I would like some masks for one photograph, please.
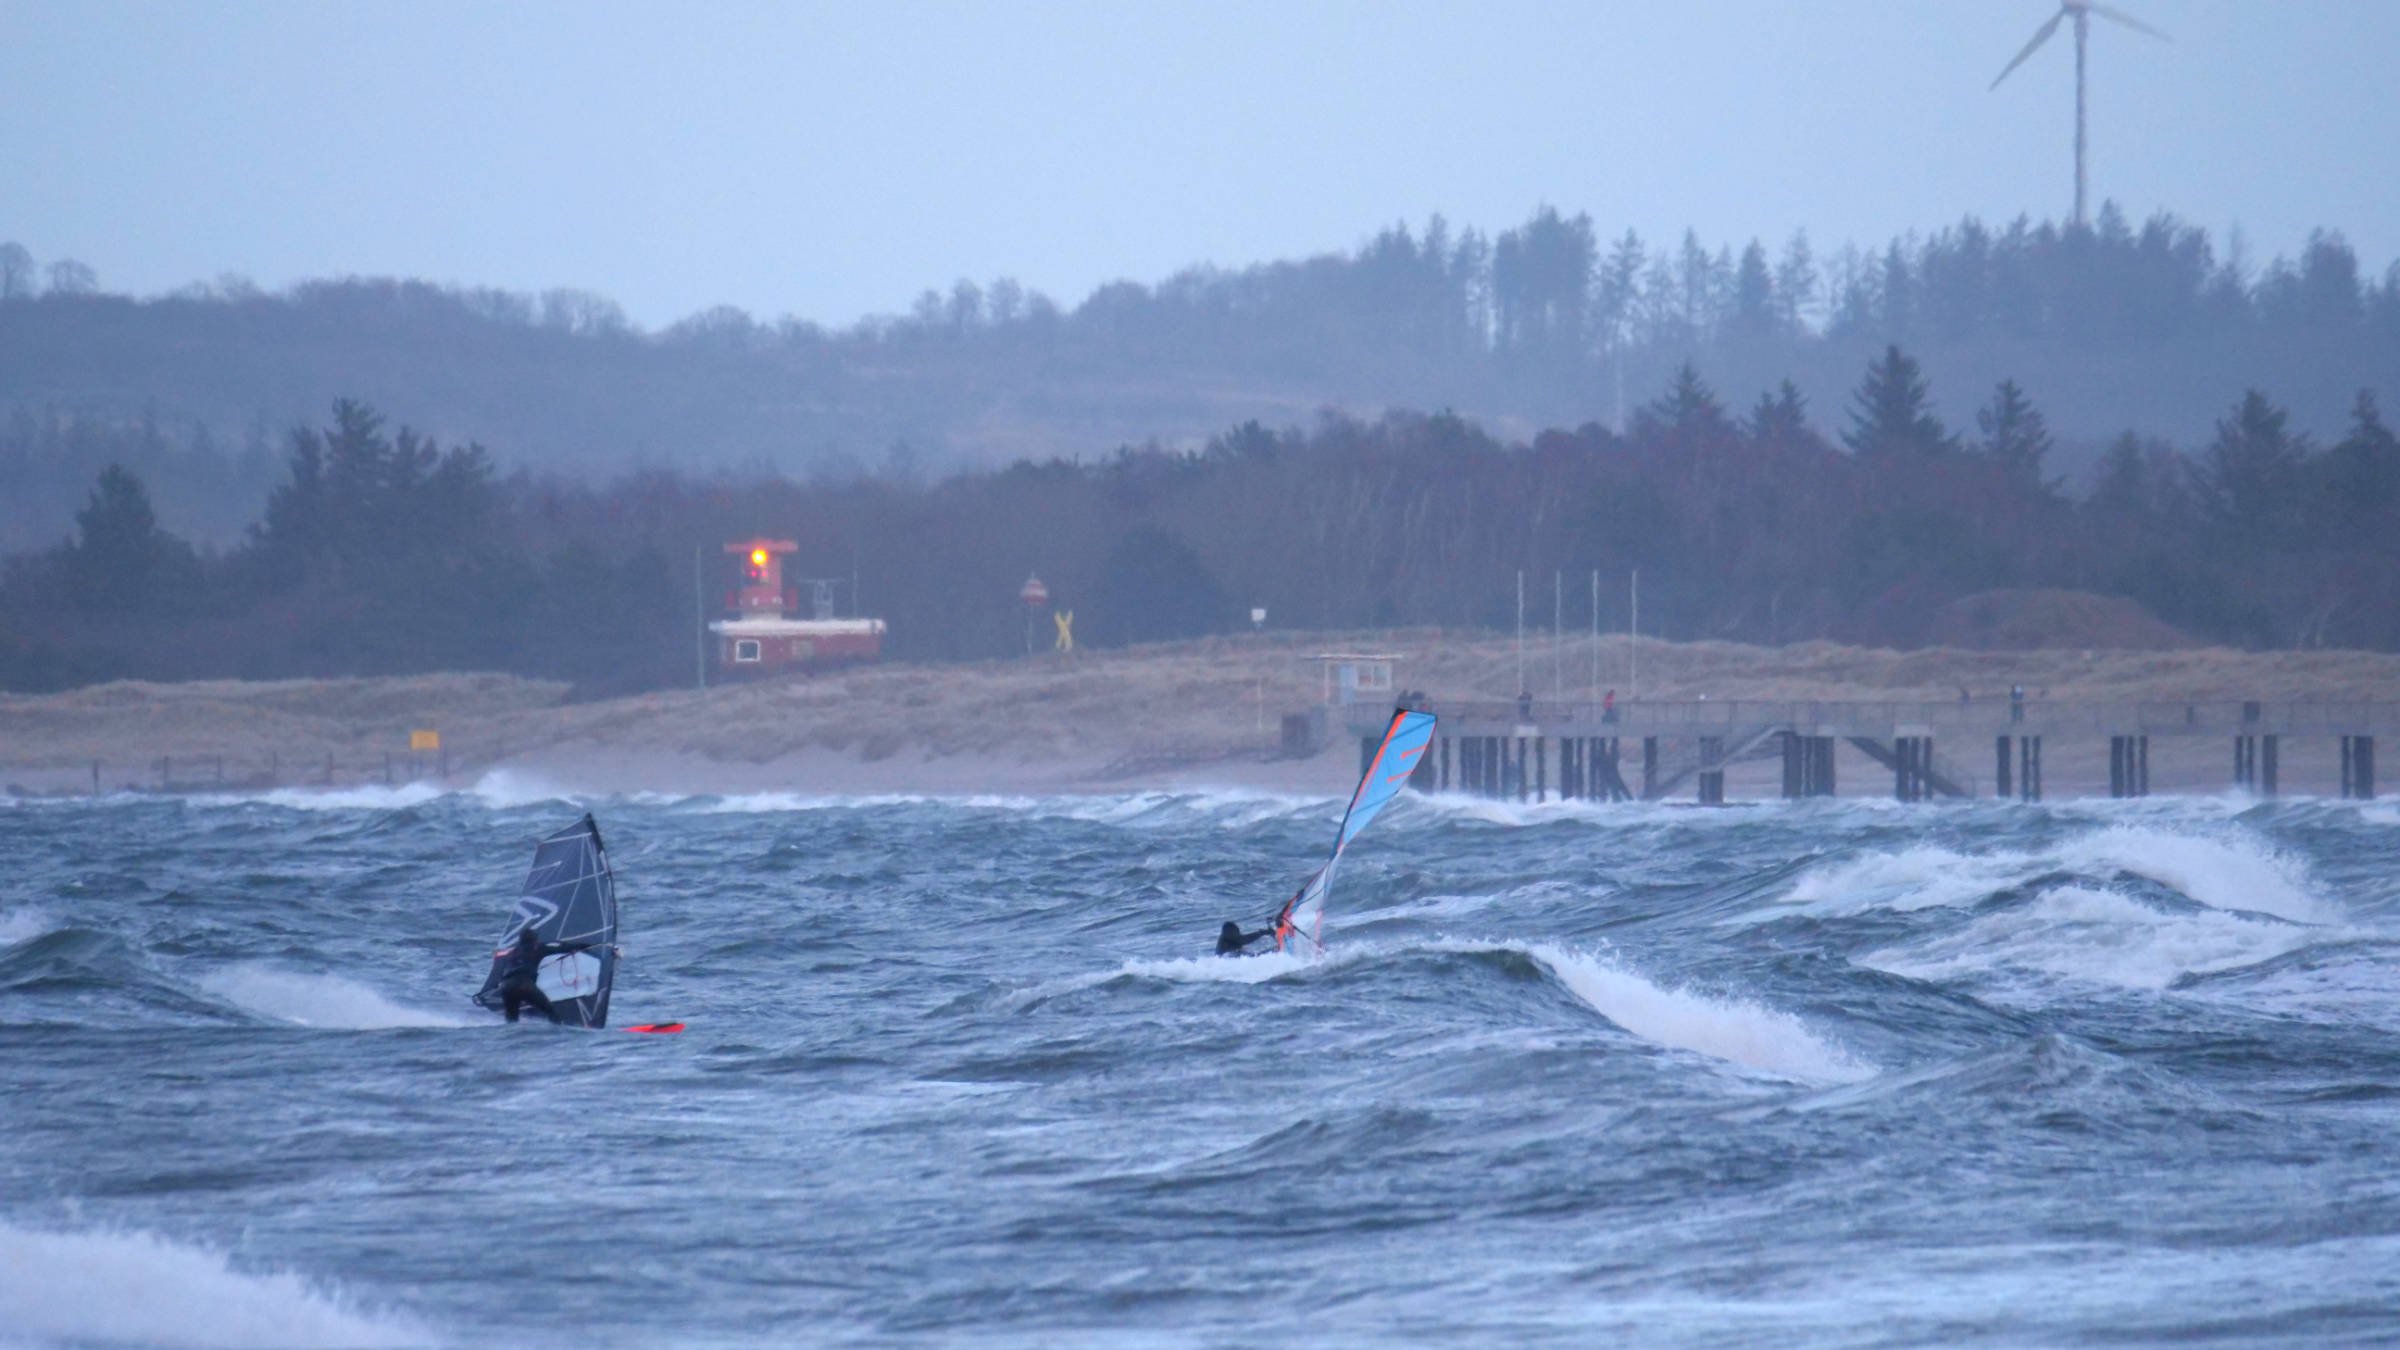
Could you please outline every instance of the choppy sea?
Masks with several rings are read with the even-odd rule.
[[[2387,1344],[2400,1339],[2400,807],[2230,798],[1907,807],[1851,800],[1701,809],[1403,798],[1350,851],[1315,958],[1207,954],[1222,919],[1260,920],[1330,842],[1338,800],[1228,792],[1044,798],[595,797],[498,777],[477,788],[0,802],[0,1346],[610,1346],[827,1343],[1733,1345]],[[595,811],[615,856],[625,926],[614,1020],[689,1022],[671,1038],[505,1024],[469,1005],[538,837]]]

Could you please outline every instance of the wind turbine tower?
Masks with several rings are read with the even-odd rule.
[[[2095,0],[2060,0],[2060,10],[2038,29],[2032,38],[1992,83],[1993,90],[2052,36],[2063,20],[2071,16],[2074,23],[2075,51],[2075,182],[2073,222],[2078,228],[2087,224],[2086,119],[2086,77],[2089,18],[2095,13],[2142,33],[2163,40],[2170,40],[2167,34]]]

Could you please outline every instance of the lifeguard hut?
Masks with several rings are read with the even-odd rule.
[[[879,658],[887,625],[879,618],[837,617],[832,579],[803,579],[811,588],[811,617],[800,618],[798,583],[785,576],[784,558],[798,550],[796,541],[760,537],[725,544],[725,553],[737,556],[739,584],[725,596],[729,616],[707,624],[715,640],[716,670],[721,677],[744,678],[872,660]]]
[[[1394,668],[1403,657],[1396,653],[1320,653],[1309,657],[1321,665],[1325,705],[1337,707],[1363,701],[1380,705],[1389,703],[1394,687]]]

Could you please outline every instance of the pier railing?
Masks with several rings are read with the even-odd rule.
[[[1434,712],[1455,734],[1624,736],[1724,734],[1739,728],[1773,725],[1812,735],[1891,735],[1895,728],[1923,728],[1932,735],[2256,735],[2343,736],[2400,734],[2400,701],[2069,701],[2029,696],[2020,703],[2005,699],[1937,700],[1621,700],[1611,709],[1598,702],[1534,700],[1529,709],[1517,701],[1424,699],[1412,705]],[[1344,721],[1356,732],[1379,731],[1389,708],[1361,702]]]

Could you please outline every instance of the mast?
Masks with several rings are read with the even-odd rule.
[[[2088,31],[2088,10],[2082,6],[2074,6],[2072,10],[2075,25],[2076,69],[2075,176],[2074,209],[2074,222],[2078,228],[2086,225],[2086,47]]]

